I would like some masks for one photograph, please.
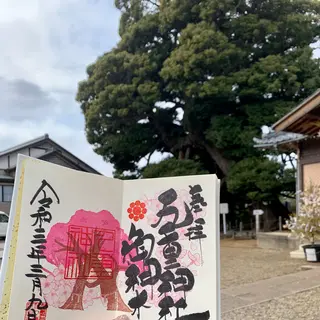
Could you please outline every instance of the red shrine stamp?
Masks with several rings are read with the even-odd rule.
[[[46,320],[47,316],[47,309],[40,310],[36,309],[37,303],[34,303],[34,308],[30,308],[30,309],[25,311],[25,315],[24,320]],[[27,310],[30,306],[31,302],[27,302],[26,307]]]
[[[112,279],[114,275],[115,263],[112,257],[115,251],[116,232],[113,230],[72,225],[68,229],[68,240],[67,249],[64,279]]]

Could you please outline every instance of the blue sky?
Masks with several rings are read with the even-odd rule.
[[[113,0],[11,0],[0,0],[0,40],[1,44],[0,57],[0,106],[1,110],[0,125],[0,150],[4,149],[48,133],[51,138],[104,174],[111,176],[113,168],[93,152],[84,135],[84,120],[79,107],[75,100],[78,81],[83,80],[86,76],[85,71],[88,64],[94,62],[97,57],[114,46],[118,40],[118,32],[119,12],[114,7]]]

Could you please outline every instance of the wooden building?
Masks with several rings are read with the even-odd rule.
[[[273,132],[262,137],[262,139],[255,139],[256,146],[262,148],[268,148],[272,147],[290,149],[296,152],[297,156],[297,183],[296,187],[297,195],[297,210],[298,212],[299,194],[309,183],[320,184],[320,88],[317,91],[306,99],[272,126]]]
[[[297,177],[299,190],[303,190],[310,182],[317,184],[320,184],[320,89],[305,100],[299,105],[273,125],[273,130],[277,133],[282,131],[296,133],[303,135],[305,138],[296,142],[297,162]]]

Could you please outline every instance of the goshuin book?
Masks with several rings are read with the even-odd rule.
[[[220,320],[219,253],[219,181],[215,175],[208,175],[132,180],[125,181],[77,171],[31,158],[19,155],[8,229],[1,269],[0,320],[135,320],[171,320]]]

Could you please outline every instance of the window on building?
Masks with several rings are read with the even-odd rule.
[[[11,185],[0,185],[0,202],[11,202],[12,198],[13,190],[13,186]]]

